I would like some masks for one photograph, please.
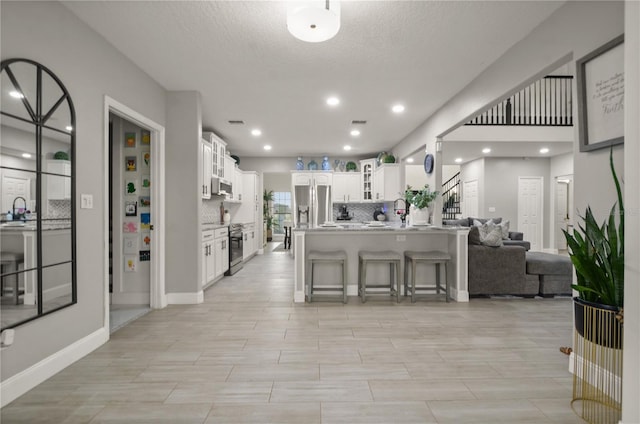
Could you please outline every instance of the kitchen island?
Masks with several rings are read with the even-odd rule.
[[[342,250],[347,253],[347,272],[348,280],[347,295],[358,296],[358,252],[363,250],[372,251],[395,251],[401,254],[408,250],[438,250],[446,252],[451,255],[446,271],[450,286],[450,295],[453,300],[460,302],[469,302],[467,279],[467,240],[468,228],[447,228],[432,226],[423,226],[407,227],[391,224],[380,226],[370,226],[362,224],[348,224],[348,225],[322,226],[315,228],[294,228],[293,233],[294,279],[294,302],[305,302],[307,286],[307,256],[310,250],[333,251]],[[340,282],[339,269],[334,274],[327,270],[325,275],[315,278]],[[374,274],[388,276],[388,269],[379,264],[380,270],[373,269]],[[404,276],[404,262],[400,274]]]

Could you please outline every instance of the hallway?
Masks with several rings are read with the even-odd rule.
[[[203,305],[173,305],[161,310],[154,310],[112,334],[109,342],[1,410],[1,423],[268,423],[494,423],[498,422],[573,423],[583,422],[571,410],[572,378],[568,371],[568,358],[557,350],[572,343],[571,299],[474,299],[469,303],[449,303],[439,300],[400,303],[378,299],[363,304],[353,296],[347,306],[340,303],[292,304],[292,260],[287,252],[271,252],[254,257],[239,273],[221,280],[206,291]]]

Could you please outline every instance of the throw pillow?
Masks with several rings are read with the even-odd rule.
[[[505,240],[509,239],[509,227],[510,221],[507,220],[497,225],[501,228],[502,234],[502,239]]]
[[[502,229],[498,226],[494,226],[489,232],[486,237],[482,240],[482,244],[488,246],[495,247],[499,247],[503,245],[502,238]]]
[[[471,245],[482,245],[480,237],[479,227],[474,226],[473,228],[472,226],[468,234],[468,244]]]
[[[493,223],[498,224],[502,222],[502,217],[496,217],[488,219],[486,218],[469,218],[472,223],[477,220],[478,221],[481,223],[487,223],[490,219]]]
[[[480,225],[473,225],[479,229],[480,239],[482,241],[484,240],[491,231],[496,225],[490,220],[485,223]]]

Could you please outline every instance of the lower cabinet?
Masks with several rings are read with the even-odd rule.
[[[215,257],[215,278],[221,277],[229,268],[229,247],[228,228],[224,227],[226,228],[219,229],[215,231],[214,245]]]
[[[202,275],[201,288],[207,285],[208,283],[216,278],[216,269],[214,247],[214,231],[204,231],[202,235]]]

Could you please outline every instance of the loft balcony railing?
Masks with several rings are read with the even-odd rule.
[[[572,76],[547,76],[525,88],[469,121],[465,125],[509,125],[532,126],[573,126],[572,101]]]

